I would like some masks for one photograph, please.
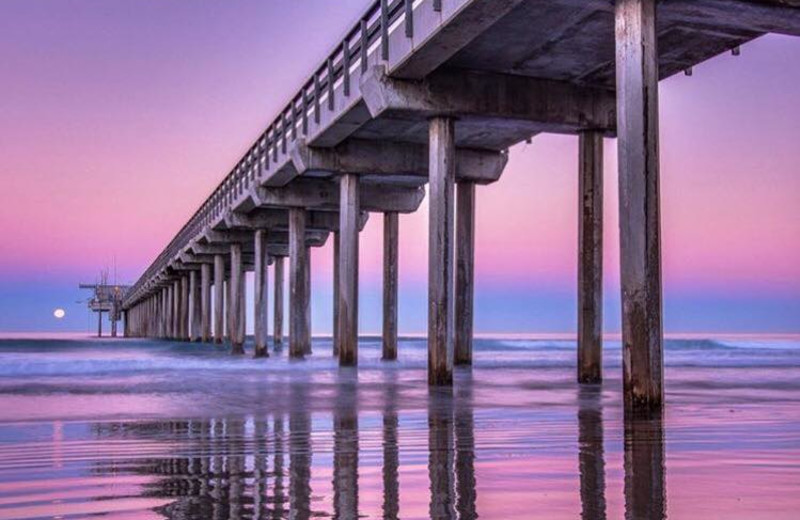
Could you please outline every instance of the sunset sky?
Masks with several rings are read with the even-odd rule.
[[[133,283],[370,2],[366,0],[241,0],[218,2],[187,0],[3,0],[0,4],[0,231],[0,331],[86,330],[89,323],[78,282],[94,282],[101,268],[116,268],[117,281]],[[800,39],[769,36],[742,47],[741,57],[721,56],[695,68],[693,77],[677,76],[661,83],[661,140],[665,323],[667,332],[800,332]],[[540,136],[511,150],[510,163],[499,183],[478,189],[476,332],[572,332],[576,328],[577,180],[577,137]],[[400,333],[422,332],[426,329],[427,211],[425,203],[417,214],[401,217]],[[605,319],[607,332],[619,331],[616,141],[606,140],[605,217]],[[382,216],[373,215],[361,239],[361,331],[380,331]],[[313,328],[319,334],[331,332],[331,245],[313,251]],[[58,322],[51,313],[62,306],[67,316]]]

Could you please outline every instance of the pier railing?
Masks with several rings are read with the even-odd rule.
[[[367,10],[284,108],[251,145],[248,150],[141,276],[128,293],[124,306],[128,307],[143,298],[149,289],[148,283],[160,271],[195,237],[207,226],[230,209],[235,200],[254,185],[271,162],[277,161],[279,152],[285,154],[290,143],[307,134],[310,118],[319,123],[322,104],[326,101],[329,109],[334,109],[335,87],[340,84],[346,97],[351,91],[351,70],[358,65],[363,73],[367,69],[369,53],[379,50],[382,61],[388,60],[390,48],[389,33],[395,24],[402,24],[407,38],[413,37],[413,8],[422,0],[377,0]],[[432,0],[434,11],[442,11],[441,0]]]

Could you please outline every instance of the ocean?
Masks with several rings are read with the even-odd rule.
[[[666,409],[662,419],[623,420],[620,341],[605,341],[603,386],[580,387],[575,381],[575,340],[567,337],[488,337],[476,339],[473,368],[456,370],[453,390],[429,390],[426,381],[426,344],[422,338],[402,338],[397,362],[380,361],[380,338],[366,337],[359,342],[359,368],[341,369],[331,355],[331,339],[315,338],[313,355],[302,361],[288,361],[286,348],[267,359],[231,356],[224,347],[163,341],[32,336],[0,338],[0,519],[103,517],[129,519],[333,518],[642,519],[800,519],[800,338],[791,336],[674,337],[665,342]]]

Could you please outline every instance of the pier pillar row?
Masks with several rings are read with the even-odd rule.
[[[475,239],[475,183],[471,181],[460,181],[457,185],[456,230],[456,262],[455,285],[455,340],[454,364],[459,365],[472,365],[474,310],[474,261]]]
[[[658,57],[656,27],[656,0],[616,0],[616,53],[620,227],[622,308],[623,378],[625,412],[644,413],[661,410],[663,401],[663,354],[659,160]]]
[[[429,151],[429,255],[428,278],[429,287],[428,322],[428,381],[431,386],[452,385],[453,372],[454,324],[453,286],[454,254],[454,240],[453,236],[455,161],[454,119],[447,117],[435,117],[430,120],[429,136],[430,140]]]
[[[267,264],[268,266],[268,257],[266,245],[266,236],[267,232],[264,230],[255,230],[254,237],[255,265],[254,272],[255,317],[254,330],[255,342],[254,357],[269,357],[267,342],[268,334],[268,302],[267,302],[269,286]]]
[[[211,334],[210,308],[211,302],[211,264],[205,263],[201,265],[201,341],[206,343],[210,340]]]
[[[308,249],[305,244],[306,230],[306,211],[301,208],[290,208],[289,213],[289,246],[290,268],[290,321],[289,325],[290,357],[295,358],[302,358],[310,349],[310,324],[308,282]]]
[[[274,307],[273,324],[273,344],[276,351],[282,348],[283,338],[284,295],[284,256],[279,256],[275,258],[274,275],[274,292],[273,303]]]
[[[399,245],[399,216],[397,212],[385,212],[383,216],[383,301],[382,360],[396,360],[398,352],[398,267]]]
[[[214,256],[214,343],[219,344],[223,343],[224,331],[224,315],[225,297],[224,293],[225,285],[225,270],[224,258],[220,253]]]
[[[231,261],[229,285],[230,287],[230,316],[231,350],[232,354],[244,354],[244,334],[245,330],[244,301],[244,275],[242,263],[242,246],[238,243],[231,243]]]
[[[602,382],[602,302],[603,224],[603,134],[599,131],[586,131],[579,134],[579,220],[578,297],[578,339],[577,352],[578,382],[585,384],[597,384]]]
[[[339,284],[339,303],[338,307],[339,319],[338,329],[339,335],[339,361],[341,366],[356,366],[358,361],[358,277],[360,196],[359,189],[359,176],[352,174],[345,174],[340,177],[340,216],[339,235],[340,239],[338,280]]]

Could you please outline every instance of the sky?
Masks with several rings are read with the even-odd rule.
[[[3,0],[0,4],[0,260],[0,331],[81,331],[97,327],[84,306],[89,293],[78,290],[78,282],[94,282],[105,267],[119,283],[133,283],[368,5],[368,0],[246,0],[197,2],[193,0]],[[669,333],[800,333],[800,54],[800,39],[768,35],[743,47],[741,56],[723,55],[694,68],[693,77],[678,75],[661,83],[661,160],[665,330]],[[476,332],[481,333],[573,333],[576,327],[577,233],[577,137],[539,135],[530,143],[511,148],[509,165],[498,183],[478,189],[476,255]],[[416,213],[400,217],[400,333],[426,331],[427,205]],[[616,140],[605,140],[604,322],[607,333],[620,331],[616,164]],[[381,215],[373,215],[361,237],[360,327],[363,332],[380,331],[382,239]],[[331,249],[329,244],[312,252],[312,312],[314,333],[331,332]],[[52,317],[55,308],[67,310],[63,321]]]

